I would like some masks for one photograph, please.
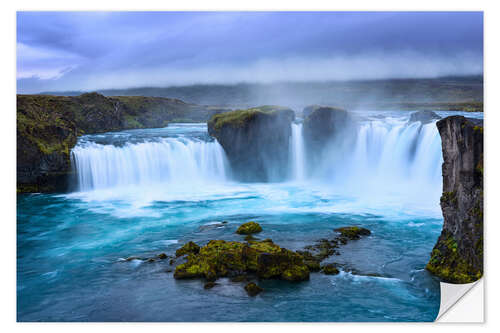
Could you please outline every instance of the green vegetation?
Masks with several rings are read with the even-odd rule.
[[[431,254],[431,258],[426,267],[427,270],[441,278],[444,282],[457,283],[470,283],[479,279],[482,275],[482,271],[473,268],[466,259],[462,257],[458,250],[457,242],[449,232],[443,232]],[[481,241],[475,244],[476,249],[475,250],[482,253],[482,238]]]
[[[333,230],[340,233],[342,237],[349,238],[347,239],[354,240],[359,239],[361,235],[362,236],[370,235],[371,234],[370,230],[363,228],[355,226],[352,226],[348,227],[343,227],[335,229]]]
[[[200,247],[195,243],[191,241],[190,241],[180,248],[176,250],[176,254],[175,252],[176,257],[179,257],[188,254],[198,254],[200,250]]]
[[[322,267],[322,272],[327,275],[334,275],[339,274],[339,270],[337,268],[334,264],[328,264]]]
[[[262,231],[262,227],[257,223],[252,221],[243,224],[237,229],[236,233],[246,235],[250,235],[256,233],[258,233]],[[249,239],[245,238],[245,240],[252,240],[254,239]]]
[[[220,277],[240,275],[242,273],[255,273],[259,278],[264,279],[276,278],[291,281],[301,281],[309,279],[309,270],[303,261],[303,257],[297,253],[280,247],[269,240],[257,242],[243,243],[233,241],[215,240],[211,240],[209,243],[201,248],[198,254],[191,253],[187,255],[187,261],[177,266],[174,275],[175,279],[204,278],[209,281],[213,281]]]
[[[454,191],[450,192],[443,192],[442,197],[441,195],[440,201],[442,204],[447,203],[449,203],[456,207],[457,203],[457,199],[456,192]]]
[[[256,107],[243,110],[237,110],[213,115],[209,121],[209,126],[216,130],[220,130],[223,126],[230,126],[238,128],[242,127],[250,121],[254,119],[258,114],[265,115],[275,115],[279,111],[291,110],[289,108],[278,106],[266,105],[264,106]]]
[[[250,283],[248,283],[244,288],[247,292],[249,296],[255,296],[261,292],[263,291],[263,289],[254,283],[252,282]]]

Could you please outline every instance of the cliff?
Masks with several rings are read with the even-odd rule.
[[[238,179],[244,181],[276,181],[284,179],[287,175],[287,168],[291,130],[291,123],[295,117],[293,110],[277,106],[262,106],[243,110],[238,110],[214,115],[208,122],[208,131],[223,147],[228,157],[234,176]]]
[[[441,198],[441,204],[444,220],[442,232],[431,254],[430,260],[426,267],[430,272],[440,277],[442,281],[453,283],[470,283],[480,278],[483,273],[483,121],[459,116],[451,116],[436,122],[442,141],[442,147],[444,163],[442,167],[443,179],[443,194]]]
[[[95,93],[89,93],[74,97],[55,96],[45,95],[17,95],[17,192],[57,192],[66,190],[68,178],[71,173],[70,160],[70,152],[76,143],[78,135],[141,128],[164,127],[170,122],[181,121],[201,122],[207,120],[211,115],[225,110],[185,103],[179,100],[166,98],[144,97],[108,97]]]

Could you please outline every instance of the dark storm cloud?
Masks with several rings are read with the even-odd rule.
[[[273,81],[278,80],[324,80],[399,77],[427,77],[458,74],[482,74],[483,36],[483,13],[455,12],[451,13],[413,12],[346,12],[342,13],[328,12],[211,12],[207,13],[191,12],[19,12],[17,18],[18,92],[34,92],[50,90],[85,90],[139,86],[162,86],[175,84]]]

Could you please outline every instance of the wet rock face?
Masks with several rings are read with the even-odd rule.
[[[327,106],[322,106],[314,105],[305,108],[303,112],[304,116],[303,127],[303,137],[306,148],[307,162],[310,167],[316,166],[323,161],[324,154],[328,152],[328,147],[335,143],[336,138],[340,138],[344,144],[347,144],[355,138],[354,134],[355,123],[353,119],[346,110]]]
[[[409,121],[410,122],[420,121],[422,124],[426,124],[431,122],[434,120],[441,119],[441,117],[434,112],[432,111],[426,110],[422,110],[424,111],[418,111],[411,114]]]
[[[444,218],[443,230],[431,254],[431,258],[426,267],[430,272],[440,277],[443,281],[453,283],[467,283],[475,281],[482,276],[483,270],[483,124],[482,120],[467,118],[460,116],[452,116],[440,120],[437,124],[441,137],[444,163],[442,167],[443,173],[443,194],[441,198],[441,206]]]
[[[291,134],[291,124],[295,117],[293,110],[287,108],[275,106],[264,106],[260,107],[223,113],[212,116],[208,122],[208,131],[211,136],[217,139],[227,154],[234,176],[240,181],[276,181],[283,180],[287,175],[287,165],[289,158],[289,145]]]
[[[307,145],[311,147],[322,147],[324,144],[352,122],[352,120],[347,111],[343,109],[326,106],[321,106],[315,105],[306,107],[303,112],[304,113],[303,134]]]

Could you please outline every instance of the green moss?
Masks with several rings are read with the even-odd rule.
[[[309,270],[307,266],[305,265],[293,265],[286,269],[281,273],[281,279],[294,282],[299,281],[304,281],[309,279]]]
[[[265,106],[256,107],[243,110],[237,110],[228,112],[220,113],[213,115],[209,121],[209,126],[213,128],[218,131],[225,126],[232,126],[230,127],[240,128],[255,118],[259,114],[274,115],[279,111],[290,110],[286,107],[276,106],[267,105]]]
[[[310,272],[317,272],[321,270],[320,263],[318,260],[304,260],[304,263],[308,268]]]
[[[454,191],[450,191],[452,192],[443,192],[443,193],[440,199],[441,203],[450,203],[456,206],[457,202],[456,192]]]
[[[198,278],[203,277],[208,280],[215,280],[216,278],[230,275],[235,276],[244,273],[256,273],[258,277],[263,279],[276,278],[292,281],[301,281],[309,278],[309,270],[303,262],[302,256],[292,251],[282,248],[271,241],[252,242],[248,244],[244,243],[219,240],[212,240],[207,245],[202,247],[197,254],[189,254],[187,258],[187,262],[177,266],[174,275],[176,279]]]
[[[133,115],[127,114],[124,116],[125,125],[124,123],[125,128],[131,129],[135,129],[144,128],[144,125],[139,122]]]
[[[355,226],[351,226],[349,227],[343,227],[335,229],[334,230],[334,231],[339,232],[342,236],[352,240],[361,238],[360,237],[360,236],[369,235],[372,233],[367,229]]]
[[[431,257],[426,267],[427,270],[433,274],[440,277],[442,281],[453,283],[469,283],[476,280],[482,276],[482,271],[476,269],[462,257],[457,249],[457,242],[450,233],[443,231],[435,247],[431,253]],[[475,244],[475,251],[482,253],[482,239]]]
[[[248,283],[244,288],[247,292],[248,295],[253,297],[263,291],[263,289],[256,284],[252,282],[250,283]]]
[[[327,275],[334,275],[339,274],[339,270],[337,268],[334,264],[328,264],[322,267],[322,272]]]
[[[236,233],[246,235],[248,235],[261,232],[262,231],[262,227],[257,223],[252,221],[243,224],[237,229]]]
[[[180,248],[176,250],[176,257],[177,257],[188,254],[195,254],[199,253],[200,249],[200,247],[195,243],[191,241],[187,243]]]

